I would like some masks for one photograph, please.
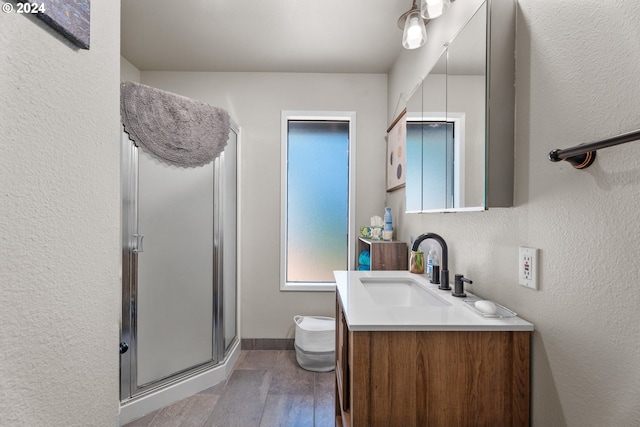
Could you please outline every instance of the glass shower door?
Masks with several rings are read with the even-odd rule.
[[[134,146],[126,133],[122,133],[123,255],[123,305],[121,359],[121,399],[128,399],[210,368],[223,360],[227,351],[237,339],[237,282],[236,278],[237,202],[237,128],[233,128],[225,151],[213,162],[203,167],[183,168],[167,165]]]
[[[197,168],[179,168],[161,163],[140,150],[139,161],[138,231],[143,235],[143,252],[138,253],[137,320],[137,383],[139,387],[213,360],[213,328],[212,315],[213,309],[214,235],[213,231],[214,187],[214,170],[213,163]]]

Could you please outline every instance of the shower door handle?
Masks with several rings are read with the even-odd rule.
[[[129,348],[129,347],[128,343],[124,342],[121,342],[119,346],[119,352],[121,355],[125,353],[126,353]]]
[[[144,252],[143,245],[144,234],[134,234],[134,236],[136,239],[136,246],[133,250],[133,253],[140,253]]]

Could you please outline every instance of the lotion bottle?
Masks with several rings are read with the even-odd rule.
[[[383,236],[383,240],[387,241],[391,241],[392,239],[393,227],[392,223],[392,219],[391,208],[389,207],[385,207],[384,221]]]

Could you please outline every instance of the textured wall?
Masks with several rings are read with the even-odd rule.
[[[473,292],[512,308],[536,326],[532,350],[532,426],[640,426],[640,291],[636,283],[640,274],[638,255],[640,196],[640,142],[599,151],[595,164],[585,171],[576,171],[567,164],[553,164],[545,158],[552,148],[563,148],[640,128],[640,42],[640,5],[634,0],[614,2],[579,1],[519,0],[517,33],[516,154],[516,207],[475,213],[397,215],[402,239],[427,231],[439,232],[450,244],[450,274],[461,273],[474,280]],[[422,52],[402,54],[389,78],[389,116],[404,92],[411,91],[415,67],[430,63],[429,47]],[[541,248],[540,290],[534,291],[517,285],[517,252],[520,245]],[[403,210],[405,192],[399,191],[388,195],[388,205]],[[451,9],[463,8],[471,3],[455,2]]]
[[[0,422],[3,426],[107,426],[117,424],[119,409],[118,382],[119,362],[118,351],[120,306],[119,167],[119,2],[93,1],[91,9],[91,50],[79,50],[34,17],[3,13],[0,17],[0,222]]]
[[[371,190],[385,186],[385,170],[370,165],[383,165],[385,154],[386,75],[331,74],[233,73],[143,72],[142,83],[190,97],[227,109],[241,127],[240,154],[240,239],[241,333],[242,338],[292,338],[294,330],[293,316],[297,314],[312,315],[334,315],[334,292],[283,292],[279,291],[280,261],[280,191],[281,155],[280,123],[282,110],[332,111],[356,111],[357,130],[356,167],[356,224],[369,224],[372,214],[382,215],[384,193]]]

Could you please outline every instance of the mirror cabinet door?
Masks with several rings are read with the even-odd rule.
[[[447,55],[444,51],[432,70],[424,79],[422,87],[422,114],[421,121],[416,123],[422,130],[422,211],[436,210],[451,207],[452,200],[451,195],[452,176],[451,172],[452,152],[449,141],[450,137],[451,127],[447,122],[447,81],[448,77],[447,70]]]
[[[416,124],[420,122],[422,117],[422,84],[421,82],[407,102],[406,113],[406,182],[405,191],[406,203],[405,208],[406,212],[422,212],[422,176],[423,170],[422,159],[423,155],[422,144],[422,127]]]
[[[484,1],[450,43],[446,43],[444,51],[433,68],[427,75],[407,103],[407,167],[406,212],[435,212],[465,210],[483,210],[489,207],[490,177],[497,176],[496,182],[507,182],[513,179],[513,159],[508,161],[509,153],[513,153],[513,139],[507,137],[509,133],[513,136],[513,115],[514,43],[515,8],[513,2],[505,1],[497,4]],[[493,206],[508,206],[513,195],[508,193],[508,186],[503,184],[505,196]],[[491,56],[503,58],[499,67],[488,64],[489,48],[493,44]],[[492,153],[498,150],[506,153],[488,169]],[[490,131],[488,123],[502,123],[500,132]],[[500,81],[491,76],[491,88],[488,83],[490,66],[492,75],[500,75]],[[493,33],[489,35],[489,14]],[[488,96],[488,89],[499,96]],[[490,138],[492,150],[488,150]]]
[[[466,25],[449,45],[447,51],[447,75],[446,86],[447,121],[453,125],[452,140],[449,144],[453,151],[452,162],[446,163],[452,167],[453,185],[453,206],[445,206],[455,208],[485,208],[486,128],[486,34],[487,24],[486,3],[483,3]]]

